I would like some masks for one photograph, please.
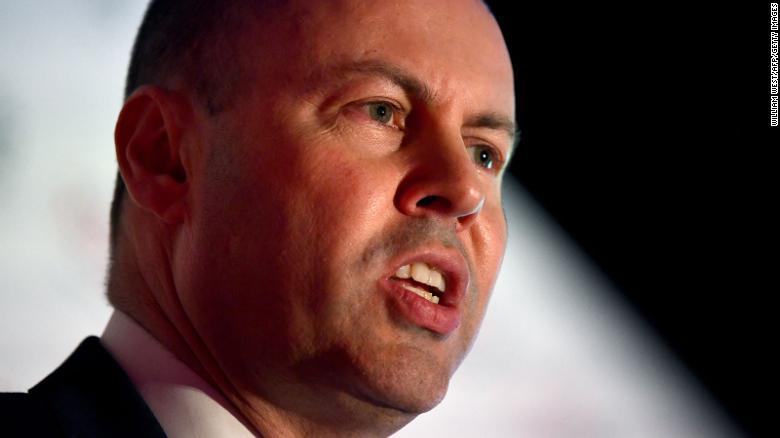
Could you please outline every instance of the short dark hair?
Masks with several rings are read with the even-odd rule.
[[[258,8],[244,8],[246,1],[236,0],[152,0],[148,6],[137,34],[131,54],[124,93],[125,100],[140,86],[150,84],[166,87],[172,85],[173,81],[181,81],[193,90],[209,114],[216,114],[224,110],[231,101],[232,92],[239,77],[238,64],[233,62],[235,51],[235,35],[242,26],[248,13],[256,12]],[[110,214],[110,256],[114,256],[119,232],[122,204],[126,194],[126,186],[118,171]]]

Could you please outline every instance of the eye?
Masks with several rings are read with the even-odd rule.
[[[477,145],[470,148],[470,152],[475,163],[486,169],[493,169],[497,165],[499,160],[495,151],[491,147],[484,145]]]
[[[394,113],[396,110],[392,105],[386,102],[371,102],[366,104],[366,108],[368,112],[370,118],[382,124],[388,125],[394,118]]]
[[[389,128],[398,131],[404,131],[405,125],[406,110],[399,103],[392,101],[383,99],[381,100],[369,100],[353,102],[345,107],[344,113],[356,118],[363,122],[369,122],[375,126],[378,124],[380,128]]]

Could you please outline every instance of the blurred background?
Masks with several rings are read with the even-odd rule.
[[[723,11],[658,7],[525,6],[511,10],[492,4],[513,55],[522,140],[504,189],[511,236],[504,264],[479,340],[455,377],[444,403],[397,434],[401,437],[726,437],[769,436],[769,405],[761,400],[777,393],[771,334],[775,332],[768,295],[777,288],[762,278],[773,259],[757,257],[759,248],[774,248],[767,189],[774,186],[767,152],[780,143],[768,126],[768,4],[760,8]],[[0,0],[0,367],[0,391],[23,391],[36,383],[61,362],[87,334],[99,334],[111,313],[104,297],[109,208],[116,169],[112,138],[132,42],[145,2],[91,0],[20,2]]]

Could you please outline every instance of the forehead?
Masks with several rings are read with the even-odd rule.
[[[327,75],[338,71],[335,66],[377,61],[397,67],[422,83],[441,101],[456,100],[476,106],[491,105],[482,111],[499,111],[514,117],[514,94],[511,62],[499,28],[491,14],[479,0],[415,0],[372,2],[348,0],[328,1],[291,1],[284,7],[264,16],[256,26],[251,26],[246,37],[240,42],[243,62],[249,62],[247,69],[258,75],[255,84],[278,88],[298,82],[312,83],[313,79],[325,79]]]

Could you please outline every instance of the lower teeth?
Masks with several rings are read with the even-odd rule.
[[[435,304],[439,304],[439,297],[432,294],[432,293],[408,284],[402,284],[402,286],[408,290],[413,292],[419,296],[424,298],[429,301]]]

